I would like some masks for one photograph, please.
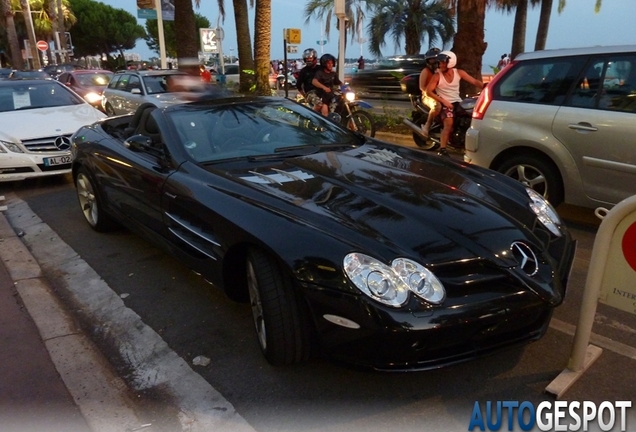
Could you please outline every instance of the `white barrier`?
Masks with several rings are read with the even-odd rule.
[[[7,206],[4,205],[0,205],[0,211],[5,211],[7,210]],[[0,201],[2,201],[6,198],[4,196],[0,196]]]
[[[568,366],[546,387],[546,391],[559,397],[568,390],[602,353],[602,349],[589,343],[599,298],[605,303],[636,314],[636,288],[633,283],[636,275],[636,195],[622,201],[603,216],[605,209],[597,209],[596,214],[603,219],[596,235],[587,276],[580,313]],[[635,299],[633,303],[629,303],[631,299]]]

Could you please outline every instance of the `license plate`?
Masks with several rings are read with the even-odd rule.
[[[47,166],[53,166],[66,164],[70,164],[72,161],[72,156],[70,155],[65,155],[67,156],[63,156],[44,158],[44,165]]]

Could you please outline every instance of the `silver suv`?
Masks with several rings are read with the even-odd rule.
[[[555,206],[563,202],[586,207],[611,206],[636,193],[636,45],[538,51],[521,54],[491,81],[479,97],[473,115],[471,127],[467,133],[465,161],[502,172],[528,185],[551,201]]]
[[[115,73],[102,93],[102,108],[107,115],[117,115],[134,113],[141,104],[149,102],[159,107],[176,103],[183,102],[182,94],[178,93],[168,92],[168,80],[170,76],[176,75],[187,76],[184,72],[176,70],[128,70]]]

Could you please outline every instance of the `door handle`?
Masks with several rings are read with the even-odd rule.
[[[599,129],[589,124],[591,123],[583,122],[579,122],[581,123],[574,124],[570,124],[569,123],[568,128],[579,131],[592,132],[596,131]]]

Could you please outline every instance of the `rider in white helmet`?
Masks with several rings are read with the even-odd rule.
[[[426,91],[427,95],[434,99],[442,104],[441,116],[443,123],[443,128],[440,139],[440,148],[438,155],[448,157],[446,147],[453,129],[455,113],[455,108],[462,100],[459,89],[461,78],[478,88],[483,89],[483,82],[477,80],[461,69],[455,68],[457,61],[456,55],[450,51],[442,51],[437,57],[439,64],[438,71],[428,84]]]

